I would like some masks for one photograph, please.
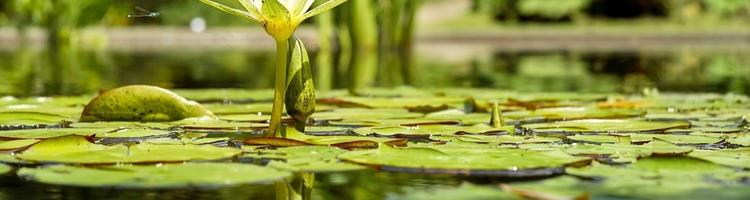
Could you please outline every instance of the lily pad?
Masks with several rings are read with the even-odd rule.
[[[588,120],[581,120],[565,121],[550,123],[544,123],[523,125],[522,127],[531,131],[531,132],[540,134],[547,133],[621,133],[644,132],[657,132],[675,128],[686,128],[691,125],[687,122],[682,121],[668,122],[661,122],[634,120],[612,119],[590,119]]]
[[[28,129],[20,130],[4,131],[0,131],[0,137],[5,138],[30,139],[41,139],[58,137],[70,135],[75,135],[88,136],[107,133],[117,130],[114,128],[53,128],[49,129]]]
[[[557,108],[548,108],[526,111],[504,112],[502,117],[522,121],[530,119],[535,120],[541,118],[547,121],[572,120],[583,119],[600,119],[627,118],[640,116],[646,113],[642,111],[629,109],[603,109],[584,107],[561,107]]]
[[[152,86],[134,85],[114,89],[101,94],[89,102],[81,115],[80,121],[84,122],[101,121],[174,121],[192,117],[196,117],[213,116],[213,114],[194,101],[189,101],[182,97],[168,90]]]
[[[146,143],[138,144],[130,146],[120,145],[109,146],[92,143],[85,138],[80,136],[65,136],[45,140],[33,145],[21,153],[17,155],[18,158],[31,161],[85,164],[129,163],[178,162],[176,161],[198,160],[214,160],[232,157],[240,153],[241,150],[234,148],[225,148],[208,145],[158,145]]]
[[[0,150],[9,150],[23,148],[39,142],[41,140],[35,139],[20,139],[18,140],[14,140],[0,141]]]
[[[690,153],[689,156],[709,161],[717,164],[729,166],[740,167],[750,169],[750,148],[739,148],[737,149],[708,150],[698,150]]]
[[[268,164],[269,166],[298,172],[336,172],[358,170],[366,169],[361,166],[349,163],[339,161],[336,157],[341,154],[348,151],[339,148],[327,146],[297,146],[295,147],[289,147],[270,150],[257,150],[252,152],[252,154],[246,154],[241,157],[245,158],[249,157],[254,158],[267,158],[280,159],[280,161],[275,160]]]
[[[0,126],[19,125],[28,125],[51,124],[57,124],[65,120],[69,120],[69,118],[61,115],[44,113],[32,112],[0,112]]]
[[[557,168],[587,160],[586,158],[574,157],[558,151],[535,151],[515,149],[496,149],[490,152],[484,151],[480,154],[453,154],[430,148],[396,148],[383,145],[377,149],[347,152],[338,157],[344,160],[365,165],[377,166],[382,170],[407,171],[411,172],[432,173],[478,175],[494,175],[516,177],[539,176],[546,176],[556,174],[556,170],[550,170],[545,173],[524,173],[523,170],[533,170]]]
[[[467,134],[507,134],[515,129],[513,126],[509,126],[497,128],[494,128],[487,125],[463,126],[445,125],[425,125],[423,126],[415,126],[411,127],[405,126],[391,126],[369,127],[354,129],[354,132],[360,135],[378,135],[382,136],[405,135],[444,135]]]
[[[279,181],[292,175],[288,172],[271,168],[252,165],[227,163],[186,163],[184,164],[170,164],[151,166],[118,165],[93,168],[63,165],[59,165],[37,168],[23,168],[18,171],[18,175],[25,178],[48,184],[88,187],[148,188],[206,187],[227,186],[242,184]]]

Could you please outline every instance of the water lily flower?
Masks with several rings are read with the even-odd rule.
[[[209,0],[199,0],[202,2],[225,12],[259,22],[271,36],[278,40],[287,40],[294,32],[301,22],[309,18],[331,9],[347,1],[348,0],[329,0],[312,9],[311,8],[315,0],[238,0],[245,9],[244,11],[226,6],[222,4]]]
[[[289,41],[296,29],[304,20],[329,10],[347,1],[348,0],[327,0],[314,8],[311,8],[315,0],[238,0],[245,10],[240,10],[209,0],[199,0],[208,5],[228,13],[258,22],[263,26],[267,33],[275,39],[277,47],[276,50],[274,92],[273,104],[269,128],[266,136],[273,136],[279,128],[281,123],[281,115],[283,110],[287,79],[287,69],[289,62],[289,54],[290,48]],[[298,87],[305,90],[304,94],[314,94],[314,90],[311,83],[309,87]],[[307,110],[312,107],[308,106],[301,110]]]

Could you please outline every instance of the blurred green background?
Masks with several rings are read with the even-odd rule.
[[[351,0],[332,12],[307,21],[297,34],[310,45],[314,65],[316,86],[319,90],[406,86],[423,87],[483,87],[529,91],[566,91],[635,93],[644,88],[656,87],[664,91],[750,93],[750,1],[743,0],[399,0]],[[149,84],[172,88],[270,88],[272,81],[273,42],[257,24],[217,11],[194,0],[3,0],[0,4],[0,94],[23,96],[91,93],[126,84]],[[137,7],[160,15],[156,17],[127,18],[128,14],[138,14]],[[225,4],[240,7],[235,0],[219,0]]]

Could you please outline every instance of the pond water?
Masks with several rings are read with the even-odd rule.
[[[340,159],[369,167],[360,170],[315,173],[312,187],[305,189],[304,173],[296,172],[286,181],[269,181],[231,186],[195,186],[159,189],[130,189],[126,186],[91,187],[69,186],[77,183],[40,183],[40,177],[16,175],[21,168],[42,168],[58,162],[42,159],[30,164],[4,161],[14,168],[0,177],[0,199],[278,199],[279,191],[296,191],[305,199],[486,199],[553,197],[559,199],[590,196],[595,199],[747,199],[750,185],[747,115],[750,109],[746,96],[707,94],[701,92],[750,94],[750,51],[742,49],[652,50],[497,50],[477,54],[434,57],[420,54],[410,69],[377,70],[370,77],[375,86],[387,88],[364,92],[366,97],[351,97],[341,90],[320,92],[319,97],[325,98],[319,106],[316,126],[336,126],[349,135],[367,136],[376,140],[407,139],[409,148],[434,148],[451,155],[434,159],[430,153],[413,152],[415,162],[425,162],[423,167],[410,167],[410,160],[389,160],[387,152],[375,159],[360,155],[349,155]],[[235,126],[226,131],[191,130],[188,124],[166,124],[177,134],[167,136],[129,137],[144,144],[145,139],[163,138],[176,139],[194,137],[192,131],[202,133],[198,138],[220,138],[203,146],[238,147],[261,129],[237,130],[236,124],[220,124],[230,122],[263,124],[264,120],[251,116],[258,113],[268,114],[271,84],[271,53],[257,50],[232,50],[121,52],[78,51],[71,61],[51,68],[46,50],[25,49],[0,53],[0,94],[20,97],[3,99],[0,119],[5,139],[15,138],[7,135],[19,125],[43,124],[66,127],[71,124],[45,121],[49,114],[69,122],[76,122],[84,105],[97,91],[127,84],[145,84],[177,89],[178,94],[202,103],[222,119],[222,123],[201,126]],[[219,159],[220,162],[266,164],[277,158],[269,151],[249,148],[243,156]],[[505,162],[528,168],[488,166],[489,170],[462,166],[446,171],[429,171],[442,159],[457,159],[477,165]],[[488,145],[507,156],[518,150],[537,152],[566,150],[564,155],[545,155],[564,161],[533,160],[536,155],[481,157]],[[353,74],[344,65],[332,68],[332,89],[344,89],[351,85]],[[497,130],[485,127],[490,120],[491,101],[499,101],[507,127]],[[123,140],[94,140],[97,145],[132,144],[128,137]],[[45,116],[16,122],[18,112],[29,112]],[[427,136],[416,127],[449,126],[429,130]],[[627,148],[632,145],[649,149],[647,154]],[[289,136],[295,140],[314,141],[304,136]],[[643,88],[658,88],[662,95],[651,90],[643,95]],[[611,173],[621,174],[633,179],[612,178]],[[111,127],[144,128],[139,125],[118,125]],[[4,151],[23,154],[23,147]],[[705,154],[715,152],[718,159],[708,159]],[[379,148],[360,151],[385,151],[382,142]],[[63,177],[73,172],[63,171],[56,175]],[[46,95],[68,97],[33,98]],[[447,108],[458,112],[439,113]],[[673,94],[669,92],[690,92],[695,94]],[[386,89],[407,84],[415,86]],[[577,124],[555,123],[570,120]],[[210,90],[194,90],[201,88],[223,88]],[[148,129],[166,129],[147,125]],[[351,107],[368,109],[350,111]],[[85,165],[98,170],[99,165]]]
[[[603,50],[535,49],[505,50],[489,48],[465,53],[438,48],[443,54],[433,55],[417,54],[414,64],[408,69],[384,66],[379,70],[372,70],[367,78],[371,84],[381,87],[392,87],[406,84],[421,88],[455,87],[495,88],[522,91],[567,91],[636,93],[645,87],[655,87],[665,91],[708,92],[750,94],[750,67],[750,50],[742,48],[694,49],[687,48],[658,50],[607,49]],[[146,84],[172,88],[270,88],[272,83],[272,53],[261,50],[160,50],[141,52],[115,51],[84,51],[74,54],[74,63],[69,60],[55,68],[51,67],[47,50],[24,49],[16,51],[0,51],[0,94],[21,95],[85,94],[125,84]],[[341,64],[330,69],[330,85],[334,88],[346,88],[351,85],[353,75],[350,69]],[[316,78],[320,78],[317,71]]]

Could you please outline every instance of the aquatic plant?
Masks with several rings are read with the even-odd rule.
[[[289,40],[301,22],[309,18],[331,9],[347,1],[348,0],[329,0],[312,9],[311,8],[315,0],[239,0],[246,11],[239,10],[210,0],[200,0],[201,2],[225,12],[259,22],[264,28],[269,35],[273,37],[277,45],[275,68],[275,81],[274,85],[275,91],[273,101],[272,115],[268,134],[273,136],[280,125],[281,115],[284,101],[286,85],[287,67],[289,58]]]

